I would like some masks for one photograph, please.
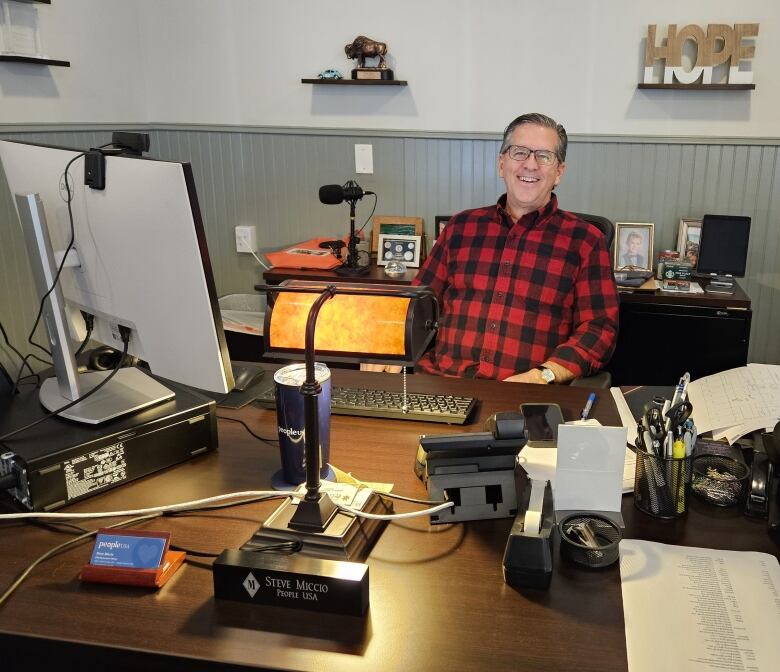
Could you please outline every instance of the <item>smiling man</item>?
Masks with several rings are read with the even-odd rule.
[[[464,211],[451,218],[413,283],[431,286],[440,299],[441,314],[435,346],[418,364],[423,371],[449,376],[495,378],[512,382],[565,383],[578,376],[593,374],[606,364],[613,351],[617,334],[618,302],[606,241],[597,227],[559,209],[553,189],[560,183],[566,168],[567,135],[564,127],[545,115],[535,113],[519,116],[506,127],[497,167],[507,189],[495,205]]]

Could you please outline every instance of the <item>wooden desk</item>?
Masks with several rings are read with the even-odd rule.
[[[430,528],[425,517],[389,524],[369,556],[371,607],[365,619],[319,615],[299,611],[214,601],[209,560],[193,559],[158,593],[127,587],[81,584],[76,575],[89,556],[91,544],[72,549],[39,566],[0,611],[0,638],[6,670],[43,661],[63,669],[162,670],[237,670],[245,667],[348,672],[356,670],[508,670],[625,671],[627,667],[619,569],[588,571],[562,563],[555,548],[553,579],[549,590],[515,590],[504,584],[500,562],[512,520],[485,521]],[[523,401],[556,401],[568,419],[578,416],[589,390],[415,376],[408,379],[410,390],[468,394],[482,399],[476,419],[465,428],[339,416],[332,417],[331,454],[333,463],[363,479],[394,483],[398,493],[425,498],[426,491],[412,469],[419,434],[480,431],[482,422],[494,411],[515,409]],[[253,439],[238,422],[219,421],[220,450],[73,506],[71,510],[110,510],[177,502],[234,491],[266,488],[279,464],[278,450]],[[746,519],[733,510],[720,510],[694,502],[685,520],[659,522],[635,510],[628,494],[622,504],[628,535],[669,543],[778,553],[766,532],[766,522]],[[175,544],[215,553],[242,545],[277,505],[270,501],[231,509],[156,520],[142,527],[170,531]],[[5,587],[34,558],[68,537],[30,525],[7,523],[0,530],[0,586]],[[335,384],[382,386],[401,389],[401,376],[333,370]],[[243,418],[255,432],[268,437],[275,434],[275,412],[248,407],[238,411],[221,410],[219,415]],[[606,424],[618,421],[609,393],[600,391],[592,414]],[[411,510],[412,505],[396,502],[396,511]]]
[[[671,385],[687,370],[694,379],[747,364],[752,314],[750,298],[738,284],[734,295],[712,294],[679,294],[657,291],[651,292],[621,291],[618,341],[615,352],[607,368],[611,372],[614,385]],[[267,284],[277,284],[286,279],[295,278],[328,281],[343,279],[331,271],[303,271],[292,269],[272,269],[262,274]],[[404,278],[390,280],[380,267],[373,265],[364,282],[392,282],[396,284],[408,284],[416,274],[417,269],[408,270]]]

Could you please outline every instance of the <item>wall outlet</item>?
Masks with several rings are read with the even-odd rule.
[[[257,234],[255,226],[236,226],[235,229],[236,247],[236,251],[240,253],[254,253],[257,249]]]
[[[355,144],[355,159],[356,173],[361,174],[373,174],[373,146],[370,144]]]

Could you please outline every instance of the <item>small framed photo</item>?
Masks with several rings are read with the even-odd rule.
[[[653,266],[654,223],[625,223],[617,222],[616,227],[616,243],[614,251],[614,269],[619,270],[652,270]]]
[[[413,235],[389,234],[379,234],[377,261],[378,265],[383,266],[387,265],[390,261],[401,261],[408,267],[419,267],[422,242],[422,237]]]
[[[451,216],[449,215],[445,216],[437,215],[435,217],[435,238],[438,239],[442,233],[445,227]]]
[[[373,218],[372,242],[371,252],[378,252],[378,238],[380,234],[396,234],[406,236],[423,236],[423,219],[418,217],[388,216],[376,215]]]
[[[702,219],[682,218],[679,226],[677,248],[680,254],[682,260],[690,261],[694,269],[697,267],[701,235]]]

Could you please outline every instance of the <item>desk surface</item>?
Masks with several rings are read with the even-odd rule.
[[[188,562],[158,593],[129,587],[80,584],[76,575],[89,556],[91,544],[69,550],[39,566],[0,611],[0,640],[9,642],[3,653],[19,660],[77,661],[95,670],[95,659],[116,669],[197,669],[231,670],[239,666],[302,670],[595,670],[627,670],[619,568],[590,572],[562,563],[555,548],[553,582],[548,590],[513,590],[502,581],[501,560],[511,520],[486,521],[430,528],[425,517],[389,524],[366,561],[370,567],[370,609],[365,619],[319,615],[301,611],[214,602],[209,560]],[[254,440],[238,422],[219,421],[220,450],[75,505],[68,510],[112,510],[184,501],[228,492],[267,488],[279,462],[277,449]],[[393,482],[397,493],[420,497],[427,493],[412,469],[419,433],[457,433],[463,428],[421,423],[332,416],[331,457],[334,464],[364,480]],[[656,521],[634,509],[630,494],[622,498],[627,535],[668,543],[778,553],[766,532],[766,522],[742,518],[736,511],[715,509],[694,501],[685,520]],[[522,401],[559,402],[567,420],[578,416],[589,390],[413,376],[407,380],[411,391],[450,391],[480,398],[477,418],[464,429],[478,432],[485,417],[498,410],[512,410]],[[269,502],[220,511],[154,520],[142,527],[170,531],[175,544],[216,553],[242,545],[277,505]],[[30,525],[2,523],[0,527],[0,586],[5,587],[34,558],[68,537]],[[220,416],[243,418],[255,432],[268,437],[275,435],[275,411],[246,407],[239,411],[220,410]],[[401,387],[401,376],[333,370],[335,384]],[[617,422],[618,416],[608,391],[600,391],[592,414],[606,424]],[[412,506],[397,501],[396,511],[408,510]]]

